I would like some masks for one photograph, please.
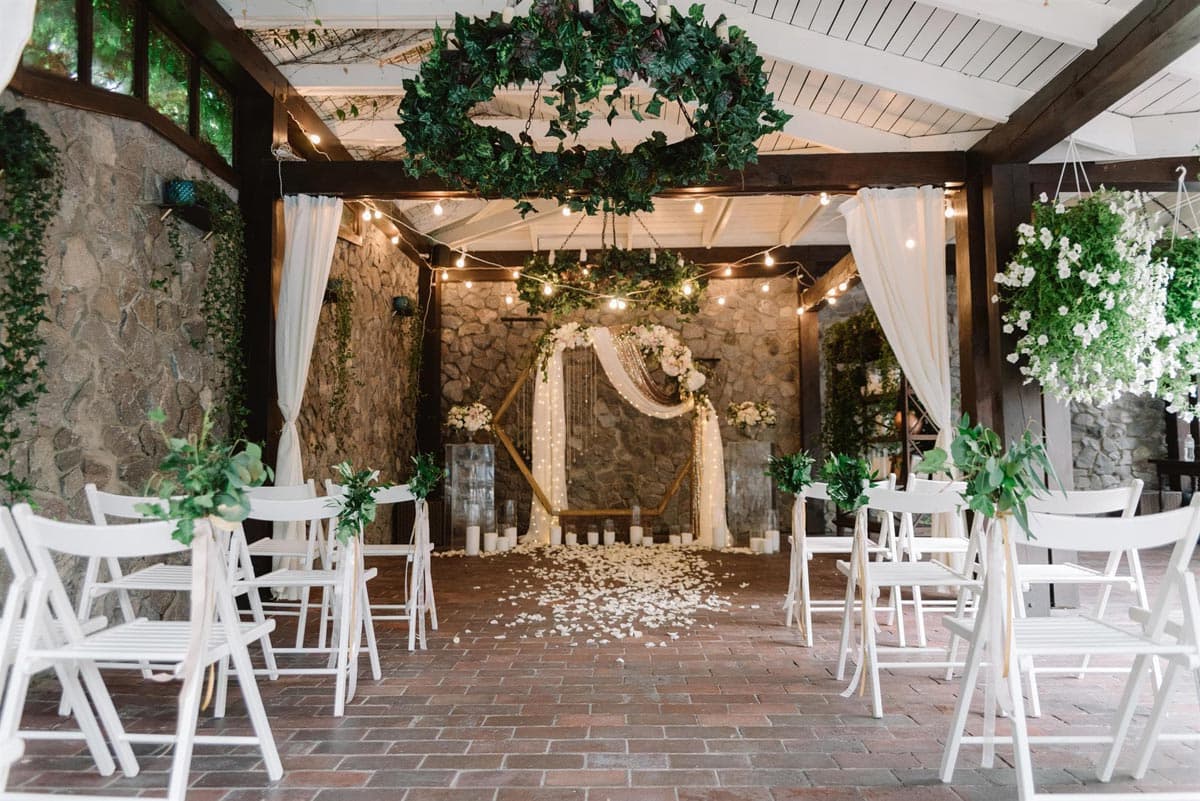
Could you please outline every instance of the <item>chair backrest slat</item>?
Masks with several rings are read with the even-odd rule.
[[[1029,520],[1033,538],[1018,537],[1021,543],[1031,547],[1050,549],[1054,548],[1087,552],[1110,552],[1152,548],[1176,543],[1190,536],[1193,542],[1200,534],[1200,505],[1195,502],[1190,506],[1168,512],[1129,518],[1099,518],[1039,513],[1031,513]]]
[[[341,508],[337,498],[321,497],[287,500],[267,499],[251,496],[249,519],[278,522],[292,522],[326,520],[337,517]]]
[[[895,513],[917,514],[935,514],[956,512],[961,509],[964,503],[960,496],[953,492],[910,492],[892,489],[880,485],[865,491],[869,499],[867,506],[872,510]]]
[[[6,507],[0,507],[0,549],[7,561],[11,572],[14,584],[26,583],[34,578],[34,570],[10,510]]]
[[[317,497],[315,479],[308,479],[305,483],[296,485],[262,486],[250,489],[247,493],[251,499],[257,500],[280,501],[303,500]]]
[[[828,485],[824,482],[814,482],[803,490],[803,496],[806,500],[825,501],[829,501],[828,490]]]
[[[85,494],[93,520],[96,525],[108,525],[110,516],[133,521],[145,520],[148,516],[136,510],[136,505],[146,503],[163,505],[162,499],[155,496],[134,496],[120,495],[99,490],[94,483],[87,483],[85,487]]]
[[[373,495],[377,505],[385,505],[415,501],[416,498],[409,489],[408,484],[380,488],[374,491]],[[344,487],[326,478],[325,485],[326,496],[338,496],[342,494]]]
[[[171,538],[176,525],[175,521],[158,521],[105,526],[104,536],[96,536],[96,525],[55,521],[35,515],[26,504],[16,506],[13,512],[22,536],[32,553],[35,547],[81,557],[99,557],[130,558],[156,556],[187,551],[189,547]]]
[[[914,474],[909,474],[906,486],[907,492],[931,494],[944,493],[956,494],[966,491],[966,482],[924,478],[919,477]]]
[[[1098,490],[1054,490],[1046,497],[1030,499],[1027,505],[1030,512],[1060,515],[1095,515],[1119,513],[1129,518],[1136,513],[1144,482],[1136,478],[1127,486]]]

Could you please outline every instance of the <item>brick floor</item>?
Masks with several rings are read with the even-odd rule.
[[[364,672],[358,695],[342,720],[330,717],[332,688],[324,678],[292,677],[260,684],[283,758],[286,776],[277,784],[268,783],[253,749],[199,747],[192,767],[192,801],[694,801],[887,801],[891,800],[966,801],[1016,798],[1005,748],[996,769],[981,770],[978,749],[965,747],[953,785],[942,785],[936,774],[958,685],[926,671],[884,674],[885,719],[873,720],[864,698],[843,699],[833,673],[838,630],[835,616],[820,616],[815,649],[802,648],[795,632],[783,628],[779,604],[786,586],[787,557],[715,554],[710,557],[734,606],[726,613],[704,612],[695,630],[661,648],[630,640],[574,648],[563,638],[534,639],[524,630],[489,625],[496,603],[529,562],[519,554],[483,560],[436,559],[433,566],[442,628],[431,635],[429,651],[409,654],[404,624],[378,624],[384,676],[377,684]],[[139,747],[143,773],[135,779],[97,777],[89,758],[74,744],[29,743],[29,753],[14,773],[14,788],[145,793],[164,787],[169,751]],[[1046,716],[1032,725],[1040,731],[1065,726],[1102,732],[1115,706],[1121,678],[1095,674],[1085,680],[1048,676],[1040,682]],[[114,675],[110,681],[119,706],[136,728],[173,726],[172,688]],[[1096,750],[1035,748],[1041,790],[1078,791],[1091,782]],[[1195,743],[1161,744],[1149,774],[1137,790],[1200,788],[1200,752]],[[1200,730],[1200,711],[1190,685],[1183,684],[1169,726]],[[53,722],[54,686],[46,683],[30,696],[27,723]],[[386,600],[400,585],[395,564],[380,563],[384,576],[372,587],[376,600]],[[814,566],[821,596],[840,595],[840,583],[827,562]],[[248,728],[235,690],[221,730],[242,732]],[[1151,576],[1164,561],[1160,553],[1147,560]],[[1120,772],[1114,786],[1131,790],[1132,780]]]

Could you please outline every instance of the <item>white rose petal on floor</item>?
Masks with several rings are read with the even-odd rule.
[[[727,611],[732,602],[718,591],[717,579],[700,550],[662,547],[647,548],[618,545],[609,547],[539,548],[522,549],[533,562],[514,569],[514,589],[495,600],[500,604],[532,600],[540,611],[520,612],[510,619],[495,614],[490,624],[507,628],[529,627],[534,638],[557,637],[581,639],[588,645],[605,644],[611,640],[636,639],[646,636],[661,642],[646,642],[646,647],[662,646],[695,628],[699,611]]]

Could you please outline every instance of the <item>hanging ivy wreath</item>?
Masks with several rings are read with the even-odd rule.
[[[1162,374],[1157,386],[1157,396],[1166,401],[1168,411],[1177,414],[1187,422],[1200,415],[1200,405],[1196,401],[1197,379],[1200,374],[1200,238],[1191,237],[1172,240],[1164,239],[1154,247],[1153,258],[1165,261],[1170,268],[1171,277],[1167,286],[1165,313],[1167,327],[1159,343]]]
[[[701,184],[720,169],[738,170],[757,159],[756,140],[781,129],[789,116],[774,109],[757,49],[741,29],[728,28],[728,42],[704,20],[703,7],[694,4],[686,16],[673,11],[668,22],[643,16],[637,4],[623,0],[595,0],[595,13],[580,14],[571,0],[535,0],[529,14],[505,22],[501,13],[475,19],[457,15],[452,36],[435,29],[433,46],[416,79],[405,79],[398,128],[405,138],[407,167],[414,176],[430,173],[483,194],[513,198],[524,212],[532,209],[526,198],[550,197],[593,214],[601,209],[621,214],[653,210],[653,196],[666,188]],[[672,144],[660,130],[626,152],[617,146],[589,149],[568,141],[586,128],[597,108],[606,108],[610,124],[625,108],[634,119],[661,118],[666,104],[676,104],[692,135]],[[498,89],[513,86],[533,89],[534,95],[525,129],[517,138],[493,126],[480,126],[472,118],[476,106],[493,100]],[[530,131],[539,102],[555,108],[558,117],[548,121],[548,134],[560,141],[556,151],[536,151]],[[648,101],[631,90],[635,82],[650,89]]]
[[[12,448],[21,440],[23,426],[28,423],[38,398],[44,391],[41,323],[48,319],[45,312],[47,297],[44,288],[45,259],[44,242],[46,230],[57,212],[62,191],[62,167],[58,151],[38,124],[28,119],[23,109],[0,110],[0,285],[4,286],[0,294],[0,482],[10,501],[27,500],[32,488],[27,479],[17,475]]]
[[[658,309],[687,315],[698,314],[700,300],[709,282],[698,266],[669,251],[656,252],[652,261],[651,251],[606,248],[586,264],[580,262],[575,251],[556,251],[553,264],[548,254],[538,253],[527,260],[517,282],[518,294],[533,314],[549,313],[558,314],[590,308],[616,300],[632,301],[642,308]],[[548,285],[552,290],[549,295],[544,291]]]
[[[1145,200],[1139,193],[1102,190],[1068,207],[1043,195],[1033,206],[1033,222],[1019,225],[1018,250],[1006,270],[995,278],[1009,307],[1003,316],[1005,333],[1020,335],[1008,361],[1021,364],[1021,372],[1061,399],[1105,406],[1124,393],[1153,394],[1163,369],[1159,341],[1166,329],[1165,299],[1170,272],[1165,262],[1150,253],[1158,235],[1144,209]]]

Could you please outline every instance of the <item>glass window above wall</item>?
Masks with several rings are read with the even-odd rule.
[[[39,0],[37,7],[32,35],[23,55],[24,66],[74,78],[78,76],[78,30],[76,21],[74,0]]]
[[[93,32],[92,83],[99,88],[124,94],[132,94],[133,87],[134,33],[134,10],[129,0],[93,0]]]
[[[156,27],[151,27],[149,37],[149,84],[148,97],[151,107],[163,114],[185,130],[189,128],[189,94],[188,89],[189,55],[165,33]]]
[[[228,92],[220,86],[207,70],[202,70],[200,82],[200,139],[212,145],[228,163],[232,163],[233,139],[233,109],[232,100]]]

